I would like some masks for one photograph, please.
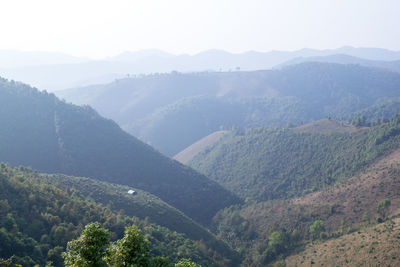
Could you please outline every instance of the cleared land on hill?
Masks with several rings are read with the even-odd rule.
[[[286,258],[286,267],[295,266],[363,266],[399,266],[400,262],[400,218],[396,218],[377,225],[373,225],[343,236],[323,242],[309,245],[303,252]]]
[[[201,139],[185,149],[177,154],[172,158],[184,164],[188,163],[191,160],[199,153],[203,151],[208,147],[212,145],[216,142],[224,135],[230,131],[217,131]]]

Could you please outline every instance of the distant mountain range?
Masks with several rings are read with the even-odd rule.
[[[324,56],[302,57],[298,57],[283,63],[276,67],[282,67],[290,65],[298,64],[306,62],[324,62],[328,63],[347,64],[354,64],[363,66],[381,68],[393,71],[400,72],[400,60],[389,61],[373,60],[365,59],[344,54],[337,54],[333,55]]]
[[[55,65],[64,64],[75,64],[85,62],[91,60],[86,58],[75,57],[64,53],[52,52],[27,51],[9,50],[0,50],[0,68],[21,68],[31,66]]]
[[[193,55],[174,55],[158,50],[146,50],[134,52],[126,52],[119,55],[101,60],[89,60],[85,58],[78,58],[56,53],[32,52],[0,51],[0,75],[12,79],[30,84],[44,90],[52,91],[74,87],[110,82],[115,79],[133,75],[155,73],[162,73],[174,71],[186,72],[201,71],[233,71],[242,70],[246,71],[270,69],[289,60],[300,57],[318,57],[339,54],[343,54],[368,60],[381,61],[387,61],[400,60],[400,52],[376,48],[356,48],[347,46],[342,48],[325,50],[305,49],[294,51],[281,51],[259,52],[253,51],[237,54],[230,53],[222,50],[209,50]]]

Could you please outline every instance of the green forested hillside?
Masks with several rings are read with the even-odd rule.
[[[367,108],[358,111],[347,115],[342,117],[341,119],[346,120],[352,122],[356,121],[360,118],[365,118],[365,124],[372,124],[379,120],[385,119],[389,119],[396,114],[400,113],[400,98],[393,98],[371,106]]]
[[[57,180],[57,175],[45,176],[24,167],[12,168],[2,162],[0,169],[0,258],[9,258],[13,256],[13,263],[18,263],[24,266],[32,266],[36,264],[45,265],[47,261],[52,261],[54,266],[63,266],[63,260],[60,255],[65,249],[66,243],[79,235],[85,225],[91,222],[100,222],[111,231],[111,238],[114,240],[122,237],[125,226],[137,225],[151,242],[151,255],[168,256],[173,261],[186,257],[206,266],[230,264],[235,266],[236,262],[222,256],[218,252],[219,248],[214,249],[203,242],[190,240],[186,236],[136,217],[127,217],[122,210],[118,213],[113,211],[114,207],[102,205],[87,197],[87,193],[65,185],[59,188],[46,182],[49,179]],[[66,180],[66,176],[60,176],[60,180]],[[235,259],[234,254],[230,252],[231,259]],[[87,186],[94,185],[88,182]]]
[[[274,70],[243,72],[218,72],[161,74],[122,79],[110,84],[73,89],[58,93],[59,96],[78,104],[90,104],[103,115],[117,121],[122,127],[142,140],[151,144],[163,153],[172,156],[203,137],[222,128],[230,128],[234,126],[250,127],[283,126],[289,124],[298,125],[330,116],[340,118],[391,98],[400,97],[400,74],[382,69],[359,66],[328,63],[308,62]]]
[[[51,184],[64,191],[67,191],[73,188],[82,195],[89,198],[97,203],[106,206],[115,212],[123,211],[125,215],[138,217],[143,220],[147,218],[148,221],[166,227],[171,230],[186,234],[190,238],[197,240],[204,238],[212,239],[212,235],[201,226],[186,216],[178,210],[167,204],[155,196],[142,190],[126,186],[102,182],[89,178],[75,177],[58,174],[40,174],[40,178],[47,183]],[[134,190],[136,194],[129,194],[128,190]]]
[[[217,181],[232,191],[244,197],[260,200],[288,198],[319,190],[333,184],[339,180],[349,177],[363,168],[390,149],[396,147],[400,141],[400,134],[399,114],[386,123],[382,123],[369,129],[361,128],[357,131],[343,132],[331,130],[331,134],[306,131],[305,127],[297,129],[279,128],[260,128],[244,130],[239,129],[226,135],[210,148],[196,156],[189,165]],[[339,123],[333,123],[337,127],[341,127]]]
[[[121,130],[117,124],[110,120],[104,119],[88,106],[80,107],[64,103],[51,94],[40,92],[35,89],[23,84],[12,82],[2,79],[0,85],[0,160],[14,165],[20,165],[31,166],[39,171],[89,177],[142,189],[154,194],[199,222],[207,223],[219,209],[230,205],[239,201],[237,197],[206,177],[185,166],[162,155],[149,146],[143,143]]]
[[[400,149],[398,148],[392,152],[380,158],[372,164],[364,171],[359,172],[351,178],[319,191],[301,197],[284,200],[271,200],[263,202],[249,201],[244,205],[227,208],[220,212],[215,218],[215,228],[219,237],[242,252],[244,258],[243,266],[264,266],[292,254],[304,255],[303,251],[304,245],[312,246],[313,241],[329,239],[335,243],[340,240],[340,236],[357,231],[364,226],[374,224],[400,214]],[[363,242],[363,246],[374,247],[372,252],[369,248],[366,252],[361,245],[359,254],[368,252],[368,255],[358,255],[346,250],[348,260],[363,257],[376,256],[378,251],[383,249],[380,259],[388,257],[385,242]],[[311,231],[311,226],[316,223],[321,226],[320,231],[316,233]],[[397,254],[400,248],[395,247],[393,251]],[[339,251],[345,246],[342,241]],[[310,261],[301,261],[305,264],[310,264]],[[312,254],[315,260],[319,255]],[[329,252],[329,249],[324,248],[325,252]],[[374,233],[380,235],[379,230]],[[318,259],[319,263],[325,259]],[[380,205],[384,203],[389,205]]]
[[[218,177],[226,178],[221,183],[247,198],[246,204],[229,207],[218,213],[214,220],[213,228],[223,240],[242,252],[244,266],[266,266],[291,254],[302,254],[303,247],[312,240],[334,239],[342,235],[357,231],[361,226],[383,221],[392,216],[397,216],[400,211],[400,115],[396,115],[387,122],[380,121],[370,128],[359,128],[349,125],[342,125],[338,122],[326,120],[290,129],[267,129],[237,130],[235,135],[227,136],[214,146],[206,150],[196,163],[201,167],[207,167]],[[319,231],[312,230],[314,224],[319,225]],[[232,171],[230,176],[225,176],[228,168]],[[358,257],[349,253],[347,257]],[[380,247],[373,244],[378,252]]]

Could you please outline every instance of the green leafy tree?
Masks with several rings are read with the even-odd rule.
[[[319,219],[317,220],[315,220],[313,224],[310,227],[310,232],[313,238],[319,238],[320,234],[324,232],[325,230],[325,226],[323,221]]]
[[[15,256],[13,256],[7,259],[0,258],[0,266],[3,267],[8,267],[12,266],[13,257]]]
[[[287,233],[282,231],[276,231],[272,233],[271,234],[268,239],[269,240],[268,245],[269,248],[271,248],[278,254],[284,251],[287,246],[289,241]]]
[[[175,267],[200,267],[200,265],[191,261],[188,259],[184,259],[180,260],[177,264],[176,262]]]
[[[86,226],[81,235],[78,239],[68,242],[67,247],[67,252],[63,254],[65,261],[65,265],[68,266],[84,267],[91,266],[95,267],[106,266],[103,258],[106,254],[106,249],[109,244],[109,240],[110,234],[108,230],[104,229],[100,223],[96,222],[97,223],[91,223]]]
[[[149,249],[148,242],[144,237],[139,229],[136,226],[126,227],[124,237],[111,245],[105,258],[105,260],[109,265],[117,267],[134,266],[143,266],[141,267],[151,266],[150,262],[151,258],[149,253]]]
[[[383,200],[378,204],[377,211],[381,216],[383,220],[384,219],[387,218],[390,205],[391,205],[391,200],[388,198],[387,198]]]
[[[98,267],[102,266],[123,267],[171,267],[175,266],[182,267],[199,267],[201,266],[187,259],[182,259],[176,264],[170,263],[168,258],[160,256],[154,257],[150,257],[149,243],[145,238],[140,230],[136,226],[126,227],[124,237],[113,243],[109,242],[110,235],[108,230],[104,229],[100,223],[91,223],[87,225],[79,238],[68,243],[67,248],[67,252],[63,254],[66,266],[75,267]]]

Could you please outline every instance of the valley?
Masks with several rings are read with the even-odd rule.
[[[67,254],[74,259],[73,248],[83,240],[86,230],[99,223],[110,235],[107,251],[115,250],[131,226],[137,226],[148,249],[147,258],[165,267],[179,266],[180,262],[191,261],[202,266],[310,266],[395,265],[399,262],[400,170],[400,75],[395,68],[397,61],[383,63],[376,59],[357,60],[353,58],[320,56],[304,60],[296,59],[275,69],[248,71],[223,71],[157,73],[120,78],[113,82],[69,89],[52,94],[14,80],[0,78],[0,163],[0,257],[0,263],[27,266],[65,266]],[[118,262],[118,254],[108,254],[100,259],[105,265],[113,256]]]

